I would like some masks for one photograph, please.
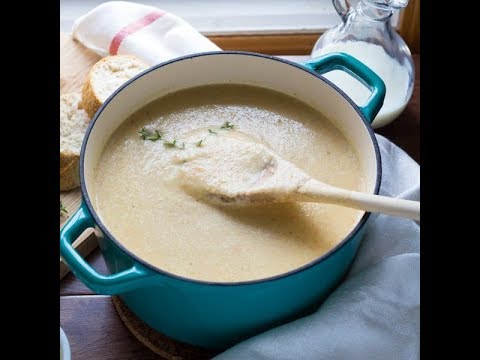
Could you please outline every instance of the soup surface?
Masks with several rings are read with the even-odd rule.
[[[167,95],[145,106],[128,118],[111,136],[101,156],[96,170],[93,191],[94,207],[109,230],[128,250],[157,267],[178,275],[199,280],[225,282],[253,280],[280,274],[302,266],[327,252],[348,234],[363,215],[362,211],[324,204],[292,203],[238,207],[224,207],[206,202],[181,188],[178,181],[179,168],[183,164],[177,160],[184,147],[202,145],[182,142],[183,134],[204,128],[205,137],[214,136],[220,131],[242,131],[265,143],[281,156],[315,178],[330,184],[354,190],[364,190],[364,182],[360,164],[356,152],[339,130],[321,114],[298,100],[271,90],[242,85],[212,85],[189,89]],[[139,134],[142,128],[150,137]],[[155,130],[160,132],[162,139],[156,135]]]

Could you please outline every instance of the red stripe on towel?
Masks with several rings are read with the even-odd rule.
[[[167,12],[161,11],[154,11],[149,13],[141,18],[123,27],[115,36],[112,41],[110,45],[109,51],[110,55],[117,55],[118,50],[121,44],[126,37],[138,31],[148,25],[152,23],[165,14]]]

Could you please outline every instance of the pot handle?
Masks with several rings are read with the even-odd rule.
[[[130,268],[115,274],[105,275],[100,274],[91,267],[76,251],[72,245],[73,241],[86,229],[95,225],[94,221],[84,202],[81,206],[72,216],[60,231],[60,253],[65,262],[74,274],[93,291],[100,294],[111,295],[123,293],[134,289],[144,284],[146,279],[153,275],[153,273],[139,264],[136,264]]]
[[[364,105],[359,107],[361,111],[369,122],[372,123],[382,106],[384,101],[386,90],[385,84],[381,78],[367,66],[355,58],[345,53],[336,52],[327,54],[307,61],[303,63],[304,66],[320,74],[324,74],[333,70],[342,70],[358,80],[369,89],[372,93]]]

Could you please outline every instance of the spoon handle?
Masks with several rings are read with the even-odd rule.
[[[394,216],[413,219],[420,222],[420,202],[395,198],[384,196],[365,193],[339,188],[313,180],[311,180],[297,190],[296,195],[300,201],[319,202],[333,204],[363,210],[370,212],[381,213]]]

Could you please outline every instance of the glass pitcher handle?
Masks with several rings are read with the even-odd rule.
[[[332,0],[332,4],[344,23],[345,23],[352,7],[354,10],[361,2],[360,6],[372,6],[378,11],[388,11],[392,12],[395,10],[399,10],[407,6],[409,0]]]
[[[351,7],[352,7],[351,1],[347,0],[332,0],[332,3],[335,9],[341,18],[343,22],[346,22],[348,12],[349,12]],[[359,0],[355,1],[358,2],[358,1]]]

